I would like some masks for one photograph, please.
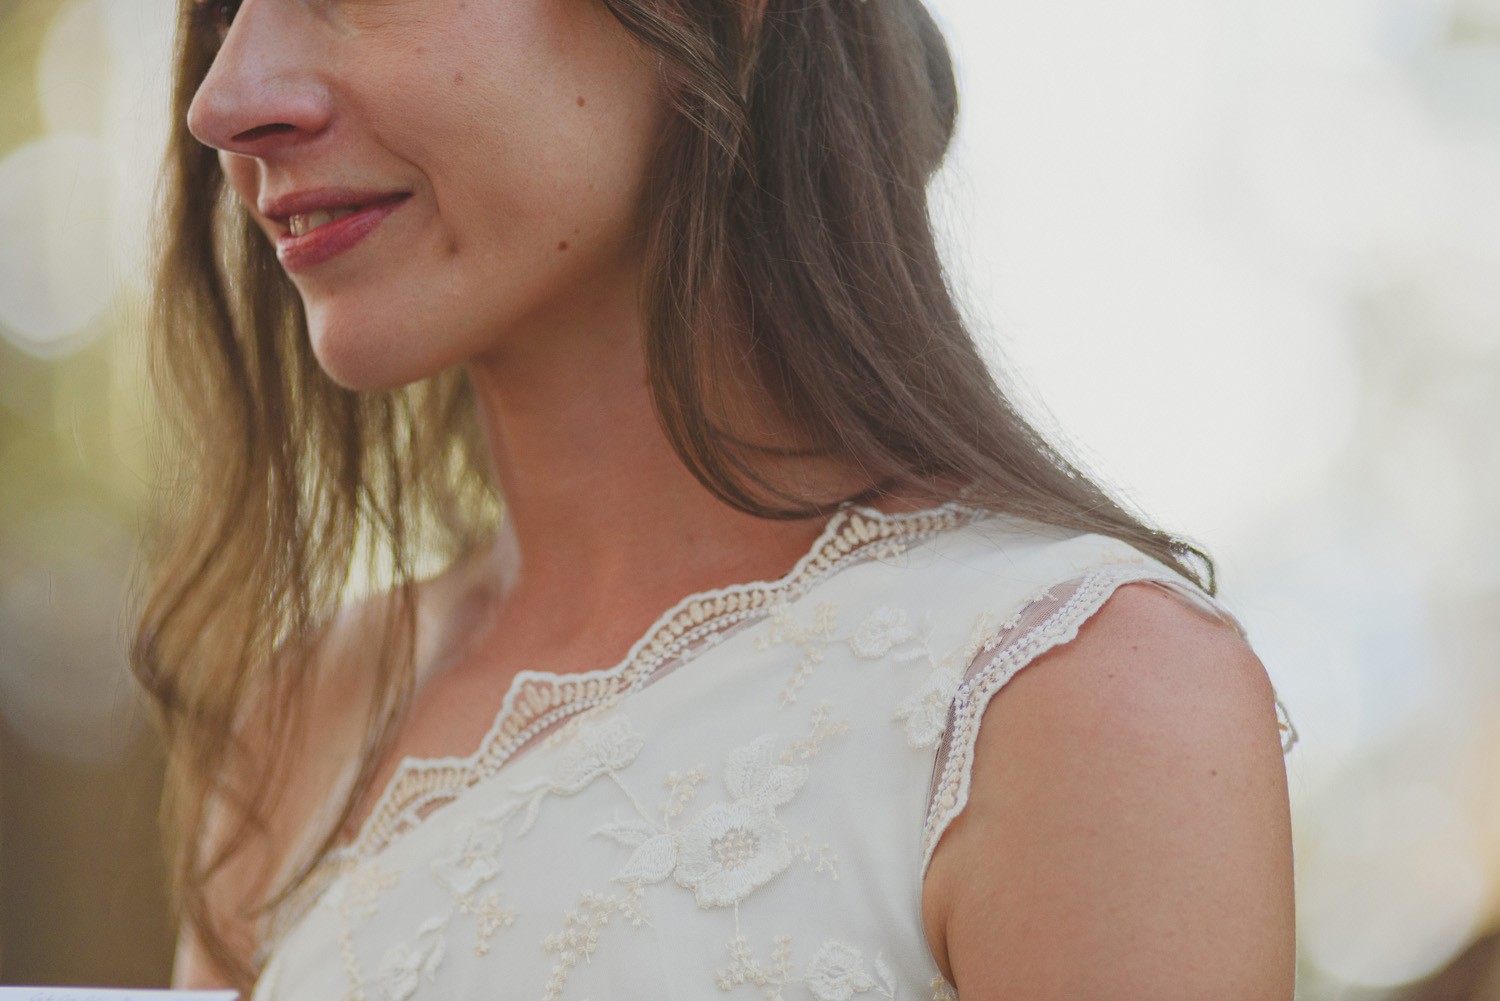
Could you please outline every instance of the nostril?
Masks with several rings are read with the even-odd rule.
[[[250,142],[295,130],[295,126],[286,123],[274,123],[253,128],[236,134],[233,138],[235,142]]]

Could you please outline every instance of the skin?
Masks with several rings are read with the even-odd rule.
[[[417,698],[354,821],[365,814],[403,756],[467,755],[486,733],[509,682],[521,668],[576,672],[614,665],[663,610],[690,592],[783,575],[819,534],[821,523],[764,521],[730,510],[696,483],[661,435],[646,385],[638,307],[641,192],[666,109],[654,61],[593,0],[246,0],[189,112],[189,128],[219,151],[227,179],[273,241],[286,227],[254,206],[292,191],[330,187],[409,192],[410,198],[363,242],[332,260],[295,274],[319,362],[342,384],[361,389],[401,385],[461,363],[468,366],[509,516],[496,543],[421,586],[417,596]],[[993,702],[979,741],[971,803],[940,843],[923,890],[923,915],[939,969],[972,998],[1290,998],[1292,943],[1290,844],[1283,772],[1265,673],[1236,635],[1155,591],[1127,587],[1069,644],[1032,665]],[[347,608],[313,647],[317,675],[297,734],[248,729],[243,774],[257,774],[253,748],[295,740],[265,834],[209,884],[210,901],[242,955],[251,953],[251,913],[338,786],[357,745],[372,687],[365,672],[381,606]],[[849,494],[868,484],[837,466],[790,459],[783,473],[812,490]],[[184,988],[226,984],[187,930],[174,981]],[[926,506],[933,499],[913,494],[884,498],[887,510]]]
[[[1260,663],[1235,633],[1148,584],[1126,586],[1083,626],[1077,639],[1037,659],[996,695],[980,728],[970,801],[939,842],[924,885],[923,914],[934,959],[964,999],[1290,999],[1294,988],[1295,949],[1290,821],[1273,694]]]

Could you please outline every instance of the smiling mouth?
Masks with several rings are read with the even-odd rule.
[[[290,235],[300,237],[319,227],[362,210],[366,206],[349,206],[333,209],[318,210],[307,214],[292,214],[288,220]]]
[[[297,195],[296,202],[283,208],[274,201],[262,212],[281,226],[276,236],[277,254],[283,266],[291,273],[303,271],[332,260],[359,244],[410,198],[410,191],[391,194],[326,192]],[[282,204],[294,201],[289,197],[281,200]],[[295,207],[303,211],[285,211]]]

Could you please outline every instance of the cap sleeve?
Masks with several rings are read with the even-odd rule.
[[[924,876],[939,840],[951,822],[961,814],[968,802],[975,749],[983,716],[992,698],[1019,672],[1043,654],[1074,639],[1085,622],[1098,612],[1122,585],[1147,582],[1159,587],[1192,609],[1220,621],[1244,636],[1243,627],[1217,600],[1161,565],[1148,562],[1098,567],[1061,580],[1038,591],[991,634],[971,661],[951,701],[946,729],[939,747],[923,832],[922,872]],[[1296,733],[1278,697],[1276,707],[1284,754],[1296,740]]]

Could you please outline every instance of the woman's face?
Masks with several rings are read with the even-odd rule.
[[[218,149],[226,177],[271,241],[304,301],[315,353],[332,378],[355,389],[399,385],[546,333],[552,337],[634,322],[639,274],[638,204],[664,111],[653,59],[596,0],[248,0],[217,4],[228,33],[189,110],[188,125],[197,139]]]

